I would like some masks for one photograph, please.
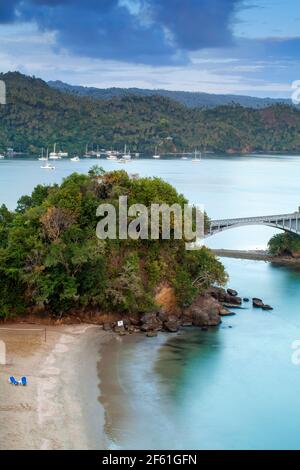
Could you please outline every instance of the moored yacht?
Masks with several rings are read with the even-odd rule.
[[[50,152],[49,157],[49,158],[53,160],[57,160],[61,158],[61,157],[60,153],[56,152],[56,142],[54,145],[53,152]]]
[[[47,151],[46,155],[47,155],[46,159],[47,163],[45,163],[42,167],[41,165],[41,169],[50,170],[55,170],[55,167],[49,163],[48,158],[48,148]]]
[[[125,160],[131,160],[131,156],[130,152],[127,152],[127,145],[125,144],[124,150],[124,154],[122,155],[122,159]]]

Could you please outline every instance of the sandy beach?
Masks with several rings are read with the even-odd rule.
[[[0,365],[0,392],[1,396],[0,417],[0,450],[29,449],[105,449],[107,445],[104,429],[104,409],[100,402],[100,385],[97,367],[101,356],[101,346],[111,338],[111,334],[103,332],[100,327],[91,325],[48,326],[46,341],[43,327],[27,325],[0,325],[4,328],[11,327],[18,330],[11,331],[0,329],[0,339],[6,343],[6,365]],[[7,382],[11,374],[18,378],[26,374],[28,381],[28,387],[12,386]]]

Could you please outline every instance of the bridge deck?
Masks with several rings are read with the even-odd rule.
[[[289,232],[295,233],[300,235],[300,212],[294,212],[294,213],[274,215],[270,215],[251,217],[242,218],[226,219],[212,220],[210,224],[210,228],[209,235],[231,228],[247,225],[266,225],[270,226]]]

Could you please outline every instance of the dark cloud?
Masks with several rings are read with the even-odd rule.
[[[135,14],[117,0],[17,0],[7,1],[0,0],[0,22],[4,23],[16,21],[34,21],[41,30],[57,31],[57,47],[64,48],[76,54],[83,56],[159,65],[181,64],[188,61],[188,52],[204,48],[225,46],[230,44],[232,39],[231,28],[231,23],[236,7],[241,4],[243,0],[139,0],[140,10]]]

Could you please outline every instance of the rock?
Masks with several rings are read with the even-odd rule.
[[[249,302],[249,298],[245,298],[247,297],[243,298],[244,303],[245,302]]]
[[[164,328],[169,332],[174,333],[178,332],[179,328],[179,323],[177,319],[175,320],[177,321],[171,320],[164,322]]]
[[[262,299],[257,298],[253,298],[252,301],[253,307],[258,308],[262,308],[264,304],[263,303]]]
[[[184,321],[191,321],[194,326],[215,326],[219,324],[221,320],[219,312],[222,307],[218,301],[214,298],[212,298],[210,294],[206,293],[195,298],[193,302],[188,308],[184,309],[183,313]]]
[[[170,316],[167,312],[161,311],[158,314],[159,321],[160,319],[163,323],[164,322],[168,321]]]
[[[141,319],[142,327],[141,325],[141,330],[145,332],[150,331],[157,330],[161,330],[162,328],[162,322],[158,317],[157,312],[149,312],[145,314],[144,314]]]
[[[124,326],[117,326],[114,328],[114,332],[119,334],[122,335],[126,334],[126,330],[125,330]]]
[[[159,334],[155,331],[150,331],[146,333],[146,336],[149,337],[155,337]]]
[[[227,293],[231,296],[235,297],[239,294],[238,293],[236,290],[228,288],[227,291]]]
[[[273,310],[273,307],[269,306],[271,305],[265,304],[262,306],[263,311],[264,310],[269,310],[267,311]]]
[[[111,329],[112,329],[110,324],[108,323],[104,323],[103,328],[104,331],[111,331]]]
[[[229,316],[236,315],[234,314],[236,313],[232,312],[226,308],[225,307],[221,307],[223,308],[220,308],[219,315],[222,316]]]
[[[211,287],[211,288],[207,290],[207,293],[218,301],[222,303],[226,303],[234,305],[239,305],[243,302],[241,298],[237,296],[231,295],[223,289],[221,288]]]

